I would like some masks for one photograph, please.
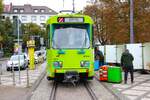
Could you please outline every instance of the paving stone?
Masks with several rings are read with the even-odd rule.
[[[120,88],[124,89],[129,87],[129,85],[125,84],[116,84],[112,86],[116,88]]]
[[[13,85],[13,82],[6,82],[1,84],[4,85],[8,86]]]
[[[138,86],[134,87],[132,89],[139,90],[143,91],[141,90],[145,91],[149,91],[150,89],[150,87],[142,86]]]
[[[137,96],[126,95],[130,100],[134,100],[137,99]]]
[[[146,82],[150,84],[150,81],[148,81]]]
[[[146,80],[141,78],[137,78],[133,80],[136,82],[140,82]]]
[[[142,76],[142,74],[139,78],[138,76],[137,79],[149,79],[150,75],[148,76],[144,75],[146,76]]]
[[[45,67],[46,63],[44,64],[36,66],[38,67],[38,68],[34,70],[29,70],[29,78],[30,86],[37,80],[43,71],[45,71]],[[14,86],[19,87],[26,87],[27,83],[27,71],[25,70],[21,70],[20,72],[21,84],[19,84],[19,71],[15,71],[15,78],[16,84],[15,82],[16,85]],[[13,77],[9,76],[4,76],[0,79],[3,79],[1,80],[2,84],[0,85],[13,86]],[[7,71],[3,73],[6,75],[12,75],[12,73],[11,72],[7,72]]]
[[[146,95],[149,97],[150,97],[150,94]]]
[[[133,95],[138,96],[142,95],[146,93],[146,91],[142,91],[129,89],[130,90],[126,90],[121,93],[128,95]]]
[[[124,89],[118,88],[117,89],[117,90],[122,91]]]
[[[150,86],[150,83],[147,82],[145,83],[140,84],[143,86]]]
[[[147,98],[143,98],[140,100],[150,100],[150,98],[149,98],[145,97]]]

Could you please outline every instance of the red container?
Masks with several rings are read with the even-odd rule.
[[[102,65],[99,71],[100,76],[99,74],[100,77],[99,80],[102,81],[107,81],[108,79],[108,66],[104,65],[103,67]]]

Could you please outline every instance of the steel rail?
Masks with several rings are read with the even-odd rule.
[[[50,95],[50,99],[48,100],[56,100],[56,93],[58,85],[58,83],[54,81],[52,89]]]
[[[87,81],[84,81],[84,85],[90,96],[92,100],[98,100],[98,99],[93,91]]]

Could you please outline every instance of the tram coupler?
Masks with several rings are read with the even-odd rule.
[[[62,82],[69,82],[73,84],[75,86],[76,85],[75,82],[76,84],[79,80],[79,73],[75,71],[67,71],[64,75],[64,81]]]

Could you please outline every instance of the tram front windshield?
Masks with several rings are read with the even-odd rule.
[[[89,31],[89,25],[81,24],[83,25],[79,24],[74,24],[72,25],[68,24],[70,25],[65,24],[65,25],[60,24],[58,25],[54,25],[54,28],[52,42],[52,47],[56,49],[64,49],[62,48],[66,49],[69,48],[67,49],[83,48],[89,48],[90,46]]]

